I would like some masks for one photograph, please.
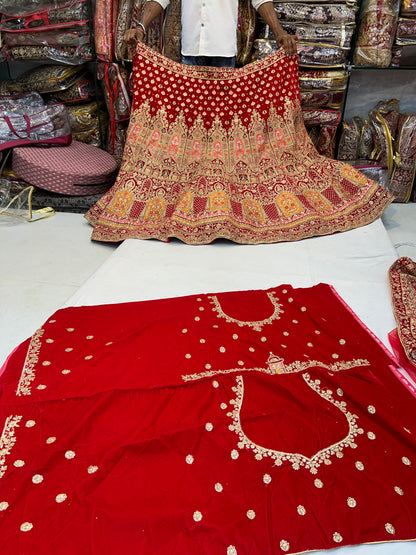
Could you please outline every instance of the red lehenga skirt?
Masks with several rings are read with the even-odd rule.
[[[85,215],[94,228],[91,238],[104,241],[118,241],[128,238],[155,238],[166,242],[173,236],[189,244],[207,244],[218,238],[251,244],[290,241],[347,230],[367,224],[379,217],[393,198],[390,194],[346,163],[319,156],[308,136],[303,123],[299,91],[297,58],[288,59],[282,50],[239,69],[184,66],[167,58],[139,43],[134,65],[134,99],[122,164],[116,183]]]
[[[112,305],[60,309],[8,358],[0,384],[0,534],[2,555],[283,555],[369,542],[388,542],[416,539],[416,398],[395,375],[396,363],[382,346],[359,322],[327,284],[298,290],[286,284],[264,291],[233,292]]]

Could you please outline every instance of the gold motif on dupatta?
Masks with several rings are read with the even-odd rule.
[[[232,420],[229,429],[237,434],[239,440],[238,445],[239,449],[247,449],[254,454],[255,459],[260,461],[264,458],[270,458],[274,460],[276,466],[280,466],[286,461],[292,464],[293,469],[298,470],[302,467],[309,470],[312,474],[316,474],[319,467],[322,463],[328,464],[333,456],[342,456],[342,451],[348,447],[356,447],[355,439],[357,435],[363,433],[362,429],[358,427],[357,422],[358,417],[347,410],[345,402],[338,401],[332,396],[332,392],[320,387],[320,380],[313,380],[307,372],[302,377],[307,385],[322,398],[333,405],[342,413],[348,424],[349,430],[347,435],[342,439],[336,443],[320,450],[311,457],[306,456],[298,453],[294,453],[279,451],[256,444],[245,435],[242,425],[240,415],[244,397],[244,381],[243,376],[236,376],[236,385],[233,389],[236,395],[230,402],[234,407],[232,412],[228,413]]]
[[[17,415],[7,417],[0,440],[0,477],[1,479],[7,469],[7,465],[5,464],[6,456],[9,455],[12,449],[16,442],[15,428],[19,426],[22,416]]]
[[[44,329],[40,327],[34,334],[31,339],[28,349],[22,373],[19,382],[16,393],[17,396],[26,395],[30,395],[31,393],[30,383],[35,379],[35,366],[38,361],[41,344],[41,338],[44,333]]]

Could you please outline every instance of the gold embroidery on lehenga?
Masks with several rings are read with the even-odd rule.
[[[235,393],[235,398],[230,401],[234,408],[232,412],[228,413],[233,422],[229,427],[230,430],[235,432],[239,439],[238,445],[240,449],[245,448],[252,452],[257,460],[269,457],[275,461],[275,465],[280,466],[286,461],[290,462],[295,470],[299,470],[302,467],[309,470],[312,474],[316,474],[319,467],[322,463],[329,461],[332,456],[336,456],[346,448],[356,446],[355,439],[357,435],[363,433],[362,429],[357,426],[357,416],[347,410],[345,402],[341,402],[334,399],[331,392],[320,387],[320,380],[313,380],[307,372],[302,376],[306,384],[325,400],[329,402],[339,410],[347,421],[349,429],[348,434],[341,440],[334,444],[322,449],[310,457],[297,453],[292,453],[279,451],[259,445],[250,440],[245,434],[242,425],[240,416],[244,395],[244,381],[243,376],[236,376],[236,385],[233,389]]]
[[[5,463],[7,454],[8,456],[16,442],[15,428],[19,426],[22,416],[17,415],[7,417],[0,440],[0,477],[1,479],[7,469],[7,465]]]
[[[256,331],[261,331],[263,326],[267,324],[271,324],[275,320],[280,319],[280,314],[284,312],[281,307],[282,305],[278,303],[278,299],[274,297],[275,293],[273,292],[267,292],[267,295],[271,302],[274,308],[273,314],[269,317],[262,320],[256,321],[245,321],[236,319],[226,314],[223,310],[217,296],[215,295],[209,295],[210,302],[214,305],[213,311],[217,313],[217,318],[224,318],[227,322],[232,323],[236,323],[241,327],[246,326],[250,327]]]
[[[19,383],[17,389],[16,396],[26,395],[30,395],[31,393],[30,383],[35,379],[35,366],[38,361],[41,344],[41,338],[44,332],[44,328],[39,328],[31,338]]]

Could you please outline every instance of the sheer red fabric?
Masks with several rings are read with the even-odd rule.
[[[239,554],[262,555],[300,552],[366,542],[381,542],[416,539],[416,446],[415,399],[388,367],[395,364],[386,350],[326,284],[299,290],[286,285],[272,289],[193,296],[155,301],[61,309],[10,356],[1,380],[0,527],[3,555],[44,553],[53,554]]]
[[[347,230],[367,224],[379,217],[394,198],[388,192],[346,163],[320,156],[309,138],[304,125],[300,102],[297,58],[287,58],[282,50],[239,69],[183,66],[139,43],[133,70],[134,94],[132,110],[122,164],[116,183],[85,215],[94,228],[91,238],[104,241],[118,241],[128,238],[155,238],[166,242],[173,236],[189,244],[207,244],[219,238],[250,244],[289,241]]]

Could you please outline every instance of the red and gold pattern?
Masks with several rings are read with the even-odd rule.
[[[346,230],[364,225],[378,218],[392,199],[389,193],[345,163],[319,156],[308,136],[303,121],[299,97],[297,58],[288,59],[282,50],[239,69],[184,66],[167,58],[139,43],[133,73],[135,87],[132,112],[121,169],[115,185],[85,216],[94,227],[93,240],[118,241],[128,238],[156,238],[163,241],[176,237],[190,244],[207,244],[219,238],[251,244],[294,240]]]
[[[393,263],[389,270],[389,277],[392,299],[393,310],[397,325],[397,334],[401,344],[410,364],[413,368],[413,376],[416,377],[416,263],[408,257],[401,257]]]
[[[330,286],[323,284],[305,288],[282,285],[266,290],[221,292],[138,302],[64,308],[54,313],[31,338],[20,345],[7,359],[0,384],[0,534],[2,555],[276,555],[308,553],[342,546],[345,555],[348,546],[365,543],[406,541],[416,539],[416,398],[405,386],[392,355],[362,324]],[[415,553],[416,541],[375,549],[380,553]]]

